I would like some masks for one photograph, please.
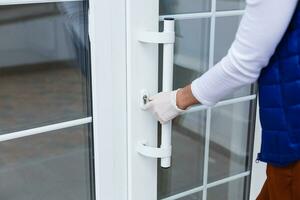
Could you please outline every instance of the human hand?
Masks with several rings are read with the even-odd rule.
[[[159,120],[161,124],[164,124],[171,120],[177,116],[181,113],[185,111],[184,110],[179,108],[176,104],[176,100],[177,92],[180,90],[174,90],[176,91],[168,92],[162,92],[150,97],[148,102],[145,106],[145,110],[147,110],[154,114],[155,117]]]

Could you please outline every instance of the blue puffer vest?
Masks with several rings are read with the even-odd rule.
[[[262,138],[261,153],[259,153],[257,159],[278,166],[284,166],[293,162],[300,160],[300,3],[298,3],[295,13],[285,34],[278,46],[267,67],[263,69],[259,81],[259,91],[260,117],[262,128]]]

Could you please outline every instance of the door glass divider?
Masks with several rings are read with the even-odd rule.
[[[230,10],[228,11],[224,11],[206,12],[192,13],[176,14],[160,15],[159,20],[162,21],[166,18],[173,18],[177,20],[184,19],[194,19],[205,18],[209,18],[215,15],[215,17],[222,17],[235,16],[239,16],[244,14],[245,12],[245,10]]]
[[[182,192],[166,198],[160,200],[175,200],[180,198],[185,197],[192,194],[202,191],[204,188],[204,186],[198,186],[200,187],[196,187],[192,189]]]
[[[215,14],[216,17],[222,17],[235,16],[239,16],[244,14],[245,12],[245,10],[233,10],[229,11],[216,11]]]
[[[212,182],[207,184],[207,189],[214,187],[231,182],[239,179],[244,178],[248,176],[250,176],[251,172],[249,171],[248,171],[228,177],[225,178],[217,181]],[[204,186],[202,185],[203,186],[196,187],[192,189],[185,191],[169,197],[162,199],[163,200],[175,200],[179,198],[180,198],[200,192],[204,190]]]
[[[216,15],[215,17],[216,11],[216,0],[212,0],[211,11],[212,13],[210,27],[210,36],[209,53],[209,68],[212,68],[214,66],[214,62],[215,40],[215,33],[216,19]]]
[[[229,105],[253,100],[257,98],[257,96],[258,95],[255,94],[251,95],[240,97],[230,99],[218,102],[216,105],[215,105],[210,108],[214,108]],[[184,114],[196,112],[204,110],[206,110],[210,107],[205,105],[197,105],[192,107],[186,111],[182,113],[182,115]]]
[[[0,6],[9,5],[13,5],[28,4],[45,3],[51,3],[66,2],[70,2],[83,1],[85,0],[1,0],[0,2]]]
[[[206,115],[207,115],[206,127],[205,146],[204,165],[203,180],[203,184],[204,188],[202,194],[202,200],[206,200],[207,198],[207,189],[208,175],[209,155],[210,136],[211,122],[211,116],[212,108],[208,108]],[[216,0],[212,0],[211,7],[211,13],[212,13],[210,25],[210,34],[209,53],[209,68],[212,68],[214,63],[214,55],[215,35],[215,29],[216,19],[215,15],[216,11]]]
[[[218,180],[207,184],[207,189],[217,186],[227,183],[231,182],[235,180],[249,176],[252,173],[249,171],[247,171],[239,174],[224,178],[225,179]]]
[[[92,122],[92,117],[87,117],[85,118],[84,118],[68,121],[60,123],[53,124],[39,127],[30,129],[13,132],[0,135],[0,142],[8,141],[11,140],[25,137],[39,134],[46,133],[52,131],[68,128],[77,126],[87,124]]]
[[[203,179],[203,193],[202,200],[206,200],[207,195],[207,191],[208,173],[209,157],[210,141],[211,123],[211,113],[212,109],[210,107],[207,111],[206,116],[207,119],[206,124],[205,142],[204,158],[204,162]]]

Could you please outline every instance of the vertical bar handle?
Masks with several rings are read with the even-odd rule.
[[[162,92],[169,92],[173,90],[173,62],[174,54],[175,32],[174,28],[175,24],[175,20],[172,18],[164,18],[164,28],[163,32],[155,32],[143,31],[139,33],[138,37],[138,41],[142,43],[155,44],[163,44],[163,59]],[[161,144],[159,148],[148,146],[146,141],[140,141],[137,145],[137,152],[144,156],[152,158],[161,158],[161,167],[165,168],[169,168],[171,165],[171,155],[172,147],[171,143],[172,121],[162,125],[161,134]],[[140,106],[142,110],[144,107],[147,102],[148,92],[143,89],[140,94]]]
[[[163,46],[163,65],[162,86],[162,91],[164,92],[168,92],[173,90],[173,70],[174,48],[174,43],[164,43]],[[172,122],[171,121],[167,123],[162,125],[161,134],[161,144],[160,148],[168,148],[172,146],[171,139],[172,126]],[[164,28],[163,32],[166,33],[174,33],[175,22],[174,18],[165,18],[164,21]],[[161,167],[166,168],[170,167],[171,165],[171,156],[169,157],[161,158]]]

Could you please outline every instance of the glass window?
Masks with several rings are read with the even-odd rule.
[[[78,200],[91,200],[93,187],[92,178],[91,150],[89,136],[92,135],[90,126],[84,125],[46,133],[26,137],[0,143],[0,180],[0,187],[1,199],[12,200]]]
[[[217,17],[216,20],[215,40],[214,57],[214,62],[215,64],[221,60],[227,53],[231,45],[234,40],[241,18],[240,16],[231,16],[229,17]],[[228,99],[237,97],[246,96],[254,93],[254,86],[250,85],[248,85],[239,89],[232,94],[228,95],[225,99]]]
[[[247,185],[249,182],[248,178],[240,178],[242,179],[235,180],[228,183],[224,184],[208,189],[207,196],[207,200],[238,200],[249,199],[249,191],[246,189],[249,188]]]
[[[191,189],[195,187],[201,186],[203,183],[203,168],[204,147],[205,135],[206,113],[205,111],[195,112],[196,113],[185,114],[173,120],[172,139],[172,167],[168,169],[164,169],[158,166],[158,197],[159,199]]]
[[[75,1],[73,2],[48,3],[5,6],[1,6],[0,19],[0,103],[1,110],[0,115],[0,134],[23,129],[31,128],[58,122],[71,120],[85,117],[90,115],[90,74],[87,17],[87,1]]]
[[[189,13],[202,12],[206,12],[210,11],[211,7],[211,0],[160,0],[160,13],[161,15],[172,14]]]
[[[239,10],[244,9],[246,5],[246,1],[244,0],[217,0],[217,9],[218,11],[231,10]]]
[[[255,121],[253,116],[255,105],[255,101],[248,101],[229,105],[223,106],[212,109],[211,123],[210,146],[208,172],[208,183],[244,172],[250,169],[251,157],[251,153],[252,151],[251,146],[253,139],[253,130],[251,129],[254,125]]]
[[[209,46],[210,34],[210,19],[189,19],[187,20],[176,20],[175,27],[176,40],[175,44],[174,61],[174,82],[173,84],[174,88],[179,88],[184,86],[189,83],[202,74],[208,69]],[[162,72],[162,50],[160,50],[159,70]],[[161,30],[162,28],[162,22],[161,25]]]

